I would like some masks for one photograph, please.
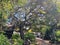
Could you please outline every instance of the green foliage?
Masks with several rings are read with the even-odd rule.
[[[31,33],[27,32],[24,36],[25,39],[31,39],[29,40],[34,41],[35,39],[35,37],[33,33]]]
[[[19,34],[13,34],[12,37],[12,39],[15,39],[20,38]]]
[[[57,37],[60,36],[60,30],[58,30],[57,32],[56,30],[56,35]]]
[[[10,16],[10,13],[9,12],[13,9],[11,4],[10,0],[2,0],[2,2],[0,4],[1,8],[0,6],[0,10],[2,13],[2,22],[5,23],[8,17],[9,14]]]
[[[13,45],[23,45],[23,40],[21,39],[13,39]]]
[[[2,34],[0,34],[0,45],[10,45],[9,40]]]
[[[39,12],[42,14],[46,14],[46,12],[40,9],[39,8]]]
[[[57,7],[57,12],[60,12],[60,6]]]
[[[56,36],[56,40],[60,41],[60,30],[58,30],[55,32]]]
[[[50,27],[45,25],[42,25],[42,27],[41,31],[43,35],[47,32],[46,31],[50,29]]]
[[[23,41],[20,37],[19,34],[13,34],[12,39],[13,41],[13,45],[23,45]]]
[[[50,26],[42,25],[40,32],[42,33],[42,38],[44,38],[46,34],[46,32],[50,33],[48,35],[51,33],[49,32],[51,27]]]
[[[2,12],[0,12],[0,20],[2,17]]]
[[[60,23],[57,23],[57,27],[60,27]]]
[[[58,2],[56,2],[57,8],[57,12],[60,12],[60,1]]]
[[[27,3],[27,0],[18,0],[18,5],[23,6]]]

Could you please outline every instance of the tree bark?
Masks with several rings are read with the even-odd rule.
[[[19,30],[21,38],[22,39],[24,40],[24,35],[23,28],[24,24],[22,22],[19,26]]]

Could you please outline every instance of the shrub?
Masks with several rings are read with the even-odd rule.
[[[10,45],[10,43],[8,39],[2,34],[0,34],[0,45]]]
[[[27,32],[24,36],[25,39],[29,39],[30,41],[34,41],[35,39],[35,37],[33,33],[31,33]]]
[[[55,32],[56,36],[56,40],[60,42],[60,30],[58,30]]]
[[[20,35],[16,33],[17,34],[14,34],[12,35],[13,45],[23,45],[23,41],[20,37]]]
[[[51,27],[50,26],[42,25],[42,27],[40,31],[42,34],[43,39],[46,34],[48,35],[50,34],[50,29]],[[47,33],[48,33],[49,34],[47,34]]]
[[[12,39],[15,39],[20,38],[20,35],[16,33],[12,35]]]
[[[21,39],[16,38],[18,39],[13,39],[13,45],[23,45],[23,40]]]

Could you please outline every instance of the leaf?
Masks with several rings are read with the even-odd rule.
[[[46,14],[46,12],[42,10],[40,10],[38,11],[42,14]]]
[[[18,0],[18,5],[23,6],[27,3],[27,0]]]

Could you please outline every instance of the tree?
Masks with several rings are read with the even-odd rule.
[[[2,16],[1,14],[2,18],[1,17],[2,22],[1,20],[2,23],[3,21],[2,26],[5,26],[6,22],[8,22],[8,18],[9,16],[13,16],[13,13],[11,12],[16,12],[16,11],[18,8],[16,8],[16,4],[18,6],[24,6],[24,4],[25,4],[27,0],[1,0],[1,5],[0,3],[1,7],[0,8],[2,12]],[[15,22],[14,17],[12,17],[14,21],[12,22],[15,24],[14,22]],[[7,26],[9,27],[6,28],[12,28],[8,26],[11,26],[12,26],[12,25]],[[13,25],[13,26],[12,29],[15,29],[13,27],[15,26]],[[8,33],[8,31],[5,32]],[[22,2],[25,1],[24,3]],[[3,19],[3,20],[2,21],[2,19]],[[15,10],[15,9],[16,9],[16,10]]]
[[[56,7],[55,2],[54,4],[52,0],[27,0],[29,1],[24,0],[20,1],[22,0],[9,0],[4,2],[3,0],[1,4],[3,5],[2,8],[3,6],[2,11],[3,9],[2,13],[3,11],[3,17],[4,17],[6,18],[2,18],[4,19],[8,19],[7,22],[10,26],[11,24],[13,28],[14,27],[15,29],[15,27],[19,27],[19,32],[22,34],[20,34],[22,39],[24,39],[24,34],[23,30],[27,30],[23,28],[25,28],[28,27],[33,30],[33,31],[38,32],[42,30],[45,30],[46,29],[47,31],[46,27],[42,26],[44,27],[41,26],[44,25],[48,27],[55,23],[56,19],[54,22],[56,11]],[[8,15],[7,18],[5,16],[5,14]],[[23,2],[24,1],[26,2]],[[7,2],[7,3],[6,4],[6,2]],[[27,2],[28,2],[28,3],[27,4]],[[53,12],[52,13],[52,11],[53,11]],[[53,17],[53,15],[54,15],[54,16]],[[44,33],[45,35],[45,32]]]
[[[23,8],[17,5],[17,7],[15,7],[15,11],[11,15],[14,21],[12,21],[12,24],[16,25],[21,23],[21,20],[20,19],[21,19],[21,16],[17,17],[14,16],[14,15],[21,15],[21,13],[19,11],[20,9],[23,9],[24,11],[23,12],[25,11],[25,18],[23,20],[26,20],[22,22],[24,24],[26,21],[31,23],[32,28],[34,30],[34,28],[37,30],[37,29],[40,30],[40,26],[42,24],[43,25],[48,23],[49,26],[49,21],[52,21],[53,18],[52,18],[50,16],[51,20],[47,18],[49,18],[49,15],[51,15],[49,10],[51,9],[51,7],[53,8],[52,6],[53,4],[51,5],[51,2],[50,1],[49,2],[48,1],[46,2],[46,0],[45,0],[45,3],[46,3],[47,7],[45,7],[43,3],[44,2],[43,0],[41,1],[41,0],[37,0],[35,1],[33,0],[33,1],[31,1],[26,5]],[[17,21],[18,19],[17,18],[20,18],[19,21]],[[47,14],[46,12],[49,12],[48,15]],[[48,3],[51,7],[48,6]],[[50,20],[47,22],[47,19]],[[38,3],[39,1],[40,3]],[[39,27],[37,27],[39,25]],[[34,23],[34,22],[36,22]],[[33,28],[33,27],[35,27]],[[14,2],[14,1],[13,1]],[[42,2],[42,3],[41,2]],[[26,11],[25,10],[26,10]],[[15,14],[14,13],[15,13]],[[24,14],[23,14],[24,15]],[[47,15],[47,16],[46,15]],[[23,27],[23,26],[22,26]]]

